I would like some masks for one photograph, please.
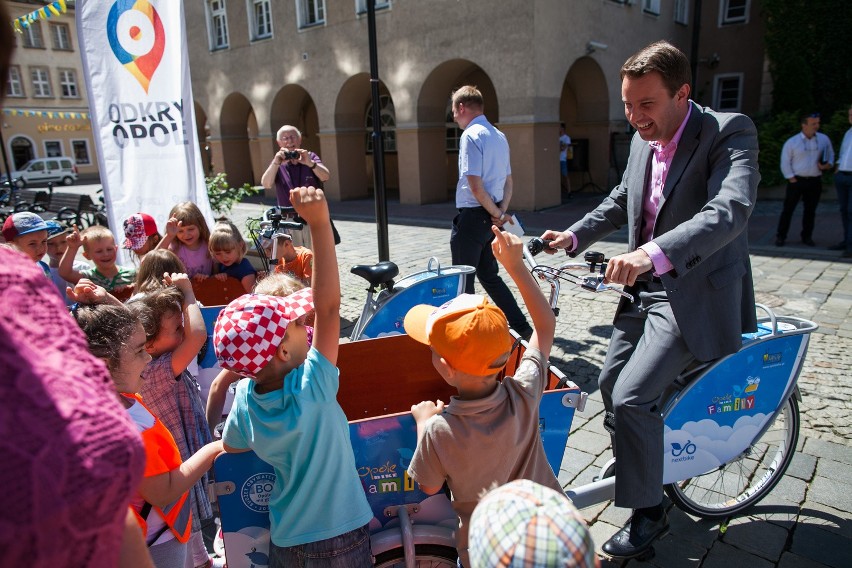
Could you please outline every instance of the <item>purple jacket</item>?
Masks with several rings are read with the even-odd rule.
[[[280,165],[276,176],[274,186],[276,191],[278,206],[291,206],[289,195],[290,190],[297,187],[310,186],[321,187],[321,182],[312,169],[301,163],[292,164],[287,160]],[[312,161],[318,164],[323,164],[322,160],[314,153],[309,151],[309,155]]]

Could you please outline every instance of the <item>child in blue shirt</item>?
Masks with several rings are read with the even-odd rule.
[[[270,566],[314,566],[352,568],[371,568],[372,562],[368,524],[373,517],[356,470],[347,419],[336,399],[339,383],[337,361],[340,324],[340,281],[327,203],[322,190],[301,187],[289,192],[293,205],[310,227],[315,256],[312,286],[283,298],[263,295],[245,295],[231,302],[222,312],[215,325],[213,342],[220,365],[252,380],[240,382],[222,437],[227,452],[255,451],[260,458],[273,466],[276,478],[269,502],[271,522]],[[315,313],[313,344],[309,347],[303,317],[313,306]]]
[[[256,282],[256,271],[250,262],[245,256],[247,251],[246,243],[236,226],[229,221],[218,221],[209,237],[208,244],[210,254],[215,261],[214,271],[216,279],[225,280],[228,276],[233,277],[240,281],[247,292],[251,292]]]

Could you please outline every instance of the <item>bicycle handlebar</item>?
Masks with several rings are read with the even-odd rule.
[[[565,263],[557,267],[539,265],[532,258],[550,246],[551,240],[536,237],[530,240],[524,248],[524,256],[530,267],[530,272],[551,284],[551,306],[555,308],[559,292],[559,281],[563,280],[569,282],[589,291],[598,292],[612,291],[633,302],[635,298],[630,294],[619,289],[615,288],[604,282],[604,277],[607,265],[607,260],[604,254],[596,251],[587,251],[584,255],[584,262],[573,262]],[[588,272],[584,275],[570,274],[570,270],[583,270]]]

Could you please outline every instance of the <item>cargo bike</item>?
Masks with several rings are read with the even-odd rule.
[[[664,424],[664,489],[676,506],[694,515],[709,518],[723,518],[738,514],[759,501],[777,484],[794,455],[798,435],[800,395],[797,382],[815,323],[803,319],[775,315],[768,307],[757,306],[763,313],[756,332],[744,335],[741,350],[722,359],[688,368],[660,398]],[[453,536],[457,519],[446,494],[425,495],[406,472],[416,446],[416,425],[410,413],[411,405],[422,400],[449,399],[454,393],[432,367],[430,349],[399,333],[341,344],[339,353],[340,383],[338,399],[347,416],[358,474],[374,516],[370,523],[371,541],[376,566],[457,566]],[[250,452],[221,455],[214,464],[216,482],[212,489],[219,504],[228,567],[233,568],[263,566],[268,562],[269,532],[268,501],[274,478],[273,469]],[[550,365],[547,387],[540,404],[539,429],[547,458],[557,477],[563,460],[570,460],[569,434],[574,413],[583,411],[587,396],[558,369]],[[526,258],[532,273],[550,286],[551,306],[558,312],[557,303],[561,284],[566,282],[594,292],[613,291],[602,279],[606,260],[594,253],[583,261],[554,266],[537,265],[529,253]],[[609,460],[593,483],[566,489],[566,493],[580,509],[614,498],[614,460]],[[518,337],[504,374],[513,374],[527,345]]]

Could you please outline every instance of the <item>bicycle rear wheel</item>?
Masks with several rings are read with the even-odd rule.
[[[679,508],[690,514],[706,518],[721,518],[740,513],[760,501],[780,480],[793,457],[798,437],[800,420],[798,404],[795,395],[791,395],[770,427],[737,458],[705,474],[665,486],[666,493]]]
[[[441,545],[417,544],[415,547],[415,565],[419,568],[456,568],[458,555],[457,557],[456,549]],[[383,553],[376,556],[375,563],[375,568],[405,568],[405,562],[404,553],[402,548],[397,548]]]

